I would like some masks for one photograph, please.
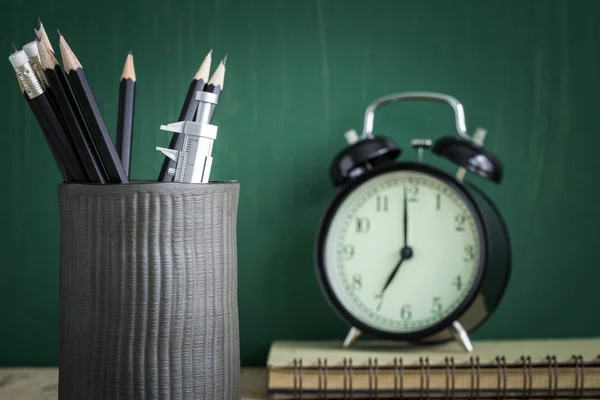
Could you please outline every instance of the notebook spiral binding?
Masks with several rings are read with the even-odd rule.
[[[584,393],[585,383],[585,361],[581,355],[572,355],[569,361],[558,362],[556,356],[548,354],[545,358],[548,366],[549,387],[547,395],[533,395],[533,364],[530,356],[520,356],[520,364],[508,364],[504,356],[495,356],[498,386],[494,397],[484,397],[490,399],[502,399],[517,398],[525,400],[537,398],[551,399],[558,398],[558,372],[560,367],[575,367],[576,375],[572,394],[560,398],[580,399],[587,398],[598,398],[598,394],[594,393],[588,396]],[[404,397],[403,390],[403,376],[405,369],[414,367],[403,366],[402,358],[394,358],[392,365],[378,366],[377,359],[369,358],[366,366],[353,366],[351,358],[343,358],[343,366],[327,366],[327,358],[317,358],[317,365],[303,366],[301,358],[293,358],[293,371],[294,399],[303,399],[302,381],[303,373],[308,370],[317,370],[318,378],[318,393],[322,399],[327,399],[327,375],[329,370],[336,370],[343,369],[343,398],[353,399],[352,379],[354,370],[368,370],[368,380],[369,384],[368,393],[369,399],[378,399],[378,374],[381,369],[393,370],[394,382],[393,399],[414,399],[414,396]],[[428,357],[420,357],[419,362],[420,382],[419,399],[431,399],[435,398],[452,399],[457,399],[454,392],[456,368],[453,357],[445,357],[444,365],[446,386],[444,397],[431,397],[429,391],[430,370],[435,367],[430,366]],[[516,397],[514,393],[509,396],[507,392],[507,369],[516,367],[522,368],[523,376],[523,392]],[[479,391],[481,364],[478,356],[470,357],[469,367],[471,372],[470,387],[470,399],[477,399],[481,397]],[[600,355],[598,355],[589,365],[600,366]]]

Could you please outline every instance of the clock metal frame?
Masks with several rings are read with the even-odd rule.
[[[488,265],[489,249],[487,228],[479,206],[473,197],[456,178],[433,166],[408,161],[396,162],[367,171],[346,183],[340,190],[329,205],[320,223],[316,237],[315,256],[315,268],[320,286],[327,300],[341,318],[355,328],[366,334],[389,340],[415,342],[425,341],[435,335],[445,330],[451,329],[454,322],[459,320],[480,293],[487,274]],[[413,171],[427,174],[440,180],[449,186],[462,199],[473,216],[480,241],[480,257],[475,279],[466,297],[451,313],[435,324],[423,329],[407,333],[385,331],[372,327],[353,316],[351,312],[346,309],[334,292],[327,276],[325,262],[325,244],[332,220],[343,201],[363,184],[377,176],[394,171]],[[451,339],[453,335],[450,335],[435,341],[443,341]],[[484,321],[480,321],[477,325],[479,325]]]

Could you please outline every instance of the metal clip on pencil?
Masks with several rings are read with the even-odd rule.
[[[175,170],[168,171],[169,175],[174,175],[174,182],[191,183],[209,183],[210,172],[213,159],[211,155],[213,144],[216,139],[218,127],[209,123],[212,112],[216,106],[219,96],[210,92],[198,91],[194,99],[200,102],[194,121],[181,121],[165,125],[161,125],[160,129],[165,131],[178,133],[184,135],[183,145],[180,151],[173,149],[158,147],[156,149],[175,162],[176,166]]]

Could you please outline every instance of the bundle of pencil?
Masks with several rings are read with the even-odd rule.
[[[38,123],[48,147],[65,183],[120,184],[130,182],[136,91],[137,82],[132,51],[128,52],[119,84],[116,138],[114,142],[96,100],[81,63],[63,35],[58,31],[58,45],[62,61],[62,68],[58,61],[53,47],[42,22],[38,18],[38,27],[34,31],[34,39],[18,50],[14,44],[9,60],[16,74],[21,92]],[[212,51],[210,49],[190,83],[178,121],[192,121],[199,107],[194,95],[199,91],[207,91],[218,95],[223,89],[226,55],[209,80]],[[172,160],[165,158],[157,181],[173,181],[175,165]],[[180,150],[183,144],[182,136],[174,133],[168,148]],[[209,110],[211,120],[215,108]]]
[[[195,96],[198,91],[204,91],[220,95],[224,84],[225,70],[227,55],[222,60],[209,80],[210,67],[212,59],[212,48],[201,64],[197,72],[190,83],[183,106],[180,113],[178,121],[193,121],[198,111],[198,103],[195,99]],[[158,181],[168,182],[172,182],[175,176],[175,162],[166,156],[159,174]],[[177,133],[173,133],[169,147],[171,149],[181,151],[183,147],[183,135]],[[214,114],[215,107],[211,107],[209,114],[208,123],[210,123]]]

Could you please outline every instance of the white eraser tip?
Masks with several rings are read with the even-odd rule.
[[[9,56],[9,60],[14,68],[17,68],[25,64],[29,61],[28,57],[24,51],[23,50],[19,50]]]
[[[23,46],[23,49],[28,57],[30,58],[39,55],[39,50],[36,42],[32,41]]]

